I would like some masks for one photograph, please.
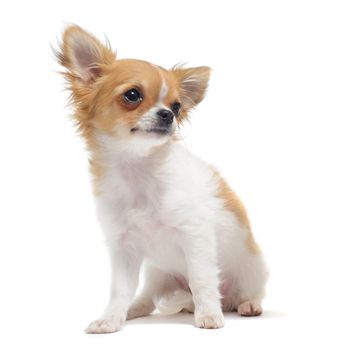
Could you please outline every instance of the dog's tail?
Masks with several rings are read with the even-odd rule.
[[[158,298],[154,300],[154,302],[158,310],[163,314],[169,315],[178,313],[183,310],[190,312],[193,312],[194,308],[193,300],[192,295],[190,292],[180,289],[173,292],[162,295]]]

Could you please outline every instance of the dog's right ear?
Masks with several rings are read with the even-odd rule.
[[[81,80],[84,84],[90,84],[103,74],[103,66],[111,63],[115,61],[116,57],[115,53],[110,48],[105,46],[96,38],[79,27],[79,26],[74,25],[67,28],[64,33],[60,51],[56,53],[58,59],[61,65],[68,69],[70,77]]]

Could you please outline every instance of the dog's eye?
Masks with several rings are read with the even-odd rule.
[[[139,103],[143,98],[140,92],[135,88],[133,88],[125,92],[124,97],[125,101],[132,104]]]
[[[172,110],[176,117],[177,115],[178,117],[181,108],[181,104],[179,102],[175,102],[171,107]]]

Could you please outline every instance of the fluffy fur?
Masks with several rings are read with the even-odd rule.
[[[259,316],[262,311],[260,304],[264,295],[267,273],[261,252],[253,238],[247,214],[241,202],[217,171],[190,153],[176,141],[176,129],[187,118],[188,112],[202,100],[206,90],[210,72],[208,67],[187,68],[179,67],[168,70],[144,61],[136,60],[117,60],[109,45],[103,45],[94,37],[77,26],[66,28],[58,57],[60,62],[66,69],[65,74],[75,110],[74,114],[78,127],[88,146],[98,217],[110,251],[112,270],[110,302],[100,318],[90,324],[85,331],[89,333],[106,333],[120,330],[127,319],[148,315],[157,308],[166,314],[184,311],[194,312],[196,326],[203,328],[221,328],[224,324],[223,311],[236,311],[243,316]],[[139,296],[135,298],[141,264],[145,265],[145,286]],[[131,102],[125,96],[130,89],[136,89],[141,97],[135,102]],[[160,117],[159,110],[170,112],[172,117]],[[174,103],[182,104],[180,110],[175,112]]]

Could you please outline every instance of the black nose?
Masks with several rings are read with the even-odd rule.
[[[172,123],[174,118],[174,115],[172,111],[165,109],[160,109],[157,113],[157,114],[164,123],[168,125]]]

